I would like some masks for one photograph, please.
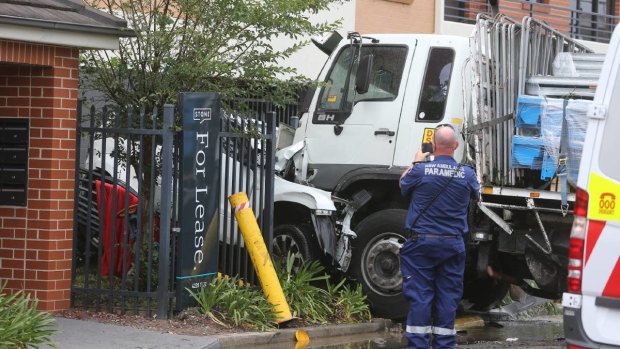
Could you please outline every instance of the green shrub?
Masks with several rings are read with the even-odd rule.
[[[329,276],[325,274],[320,275],[324,270],[323,266],[317,261],[305,262],[298,266],[294,265],[295,259],[290,253],[286,261],[285,269],[279,271],[279,278],[286,298],[294,315],[312,323],[325,323],[331,318],[333,313],[330,305],[329,292],[312,284],[316,282],[328,282]]]
[[[370,311],[360,285],[354,288],[348,284],[346,278],[334,284],[325,273],[324,267],[317,261],[303,262],[299,265],[295,265],[295,258],[290,254],[286,260],[286,265],[275,265],[284,294],[294,316],[299,317],[308,323],[347,322],[364,321],[370,319]],[[212,280],[208,285],[195,293],[191,290],[187,289],[191,296],[198,302],[200,312],[222,326],[234,326],[249,327],[263,330],[275,327],[277,316],[272,306],[266,300],[261,291],[243,285],[236,279],[221,278]],[[325,284],[325,288],[318,287],[317,284]]]
[[[222,295],[217,305],[223,318],[231,322],[236,326],[246,325],[263,330],[275,327],[277,317],[272,305],[268,303],[263,295],[260,291],[246,287],[240,287],[233,282],[233,287],[225,291]]]
[[[255,328],[262,330],[274,328],[277,317],[273,308],[266,300],[260,291],[242,285],[235,279],[222,278],[212,280],[207,287],[201,288],[199,292],[195,293],[187,289],[192,297],[198,302],[200,311],[218,324],[225,326],[230,326],[230,325]]]
[[[7,295],[3,293],[4,285],[0,285],[0,348],[26,348],[31,347],[36,348],[40,345],[45,344],[55,346],[51,338],[55,331],[52,326],[54,321],[50,314],[43,312],[38,312],[36,309],[38,301],[29,297],[22,290],[12,295]]]
[[[207,316],[215,322],[221,325],[226,326],[220,319],[215,308],[220,300],[224,291],[225,290],[230,288],[228,279],[220,278],[215,278],[205,287],[201,287],[200,291],[196,293],[186,287],[186,289],[190,294],[198,303],[200,312]]]
[[[358,284],[354,289],[345,283],[338,294],[335,308],[337,312],[336,317],[339,320],[347,322],[352,322],[370,320],[371,316],[369,308],[366,302],[366,297],[362,291],[361,285]]]
[[[324,268],[318,261],[304,262],[299,265],[294,265],[294,256],[288,255],[285,270],[280,270],[280,280],[286,297],[295,315],[311,323],[324,323],[328,321],[341,322],[351,322],[362,321],[370,319],[370,311],[360,285],[353,289],[348,285],[346,278],[337,283],[331,282],[328,275],[324,274]],[[326,289],[315,286],[316,283],[325,283]]]

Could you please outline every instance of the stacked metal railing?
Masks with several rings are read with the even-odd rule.
[[[581,53],[590,52],[588,48],[538,20],[526,16],[520,24],[509,17],[500,15],[493,17],[480,13],[477,17],[472,45],[472,64],[474,89],[472,89],[472,116],[468,121],[467,130],[478,158],[477,169],[484,183],[511,186],[524,183],[525,172],[511,168],[511,151],[512,138],[515,133],[514,122],[518,96],[527,92],[525,84],[535,82],[540,83],[557,77],[551,77],[553,60],[559,52]]]
[[[472,51],[475,89],[472,96],[474,112],[473,125],[478,126],[476,141],[476,153],[480,158],[478,172],[485,175],[484,181],[499,182],[503,183],[510,182],[508,167],[510,158],[507,152],[509,148],[504,145],[511,143],[513,121],[508,119],[503,122],[496,121],[504,116],[514,113],[516,102],[518,75],[521,27],[507,16],[492,18],[480,13],[477,20]]]
[[[548,76],[552,75],[552,66],[554,59],[559,52],[578,53],[589,53],[593,52],[592,50],[541,21],[530,17],[524,17],[522,22],[523,34],[521,37],[521,46],[519,72],[520,72],[519,85],[519,94],[525,93],[525,83],[529,77],[540,76]]]

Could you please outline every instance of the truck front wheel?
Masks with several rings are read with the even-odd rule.
[[[314,245],[307,234],[298,226],[290,224],[281,224],[274,228],[273,238],[272,242],[273,254],[273,258],[285,267],[287,258],[289,254],[292,255],[294,268],[296,269],[300,267],[303,261],[310,261],[316,258]]]
[[[361,221],[355,229],[357,236],[353,241],[353,255],[350,270],[351,276],[361,284],[374,316],[395,319],[402,319],[406,317],[408,310],[408,305],[402,293],[402,279],[399,264],[399,250],[405,240],[404,225],[407,211],[400,209],[387,209],[372,214]]]

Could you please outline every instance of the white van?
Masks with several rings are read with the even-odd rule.
[[[563,296],[565,338],[569,348],[620,348],[620,207],[617,203],[620,198],[620,28],[615,29],[595,96],[594,103],[588,114],[588,125],[579,172],[574,210],[575,216],[570,239],[567,292]]]

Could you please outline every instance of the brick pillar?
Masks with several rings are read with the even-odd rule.
[[[22,289],[39,299],[39,309],[54,311],[69,308],[72,253],[73,213],[76,131],[76,114],[78,75],[78,49],[5,41],[0,41],[0,117],[30,118],[29,166],[28,181],[28,200],[26,208],[0,206],[0,278],[8,281],[7,290],[11,292]]]

